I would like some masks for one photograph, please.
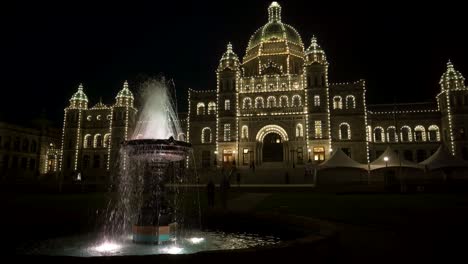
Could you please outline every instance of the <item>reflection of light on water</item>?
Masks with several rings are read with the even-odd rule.
[[[184,249],[176,246],[172,246],[170,247],[165,248],[162,250],[164,253],[173,254],[178,254],[182,253],[183,250]]]
[[[204,238],[193,237],[193,238],[188,239],[191,243],[196,244],[198,244],[204,240]]]
[[[110,242],[105,242],[93,249],[99,252],[112,253],[120,249],[121,247],[120,245]]]

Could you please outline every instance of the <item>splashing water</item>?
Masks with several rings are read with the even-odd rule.
[[[174,103],[169,90],[169,86],[164,79],[152,79],[142,83],[140,95],[143,103],[139,119],[131,139],[167,139],[171,136],[178,140],[178,135],[182,133],[181,126],[176,113]]]

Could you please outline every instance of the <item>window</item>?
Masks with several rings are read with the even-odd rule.
[[[325,148],[323,147],[313,147],[313,155],[314,161],[321,161],[325,160]]]
[[[110,143],[111,137],[112,136],[108,133],[104,135],[104,147],[109,147],[111,142]]]
[[[272,108],[276,107],[276,98],[273,96],[269,96],[267,99],[267,108]]]
[[[212,138],[211,129],[208,127],[206,127],[202,129],[201,138],[201,142],[204,143],[210,143],[212,142]]]
[[[347,123],[341,123],[339,127],[339,139],[342,140],[350,140],[351,138],[351,132],[350,125]]]
[[[356,108],[356,104],[355,97],[353,95],[350,95],[346,96],[346,109],[354,109]]]
[[[261,90],[262,88],[262,86],[260,84],[256,86],[257,90]]]
[[[425,128],[423,126],[419,125],[417,126],[416,126],[414,130],[415,136],[415,141],[420,142],[426,141],[426,137]]]
[[[401,141],[404,142],[412,142],[412,137],[411,128],[408,126],[403,126],[401,129]]]
[[[91,135],[89,134],[87,134],[86,136],[85,134],[83,146],[85,148],[91,148],[93,146],[92,141],[93,140]]]
[[[229,111],[230,109],[230,100],[228,99],[227,98],[224,102],[224,109],[225,111]]]
[[[263,97],[257,97],[255,100],[255,108],[264,108],[264,101]]]
[[[281,86],[282,90],[285,90],[287,88],[287,84],[286,83],[282,83]]]
[[[83,158],[83,169],[85,169],[89,168],[90,160],[90,156],[88,155],[84,155]]]
[[[208,105],[208,115],[215,115],[216,111],[216,103],[214,102],[209,102]]]
[[[319,95],[315,95],[314,98],[314,105],[315,107],[319,107],[320,105],[320,96]]]
[[[243,151],[243,165],[249,165],[250,163],[250,153],[248,148],[244,148]]]
[[[28,139],[24,139],[23,142],[22,147],[22,151],[24,152],[28,152],[29,150],[29,143]]]
[[[293,95],[292,100],[292,107],[298,107],[302,105],[301,99],[300,95]]]
[[[36,167],[36,160],[34,159],[30,159],[29,168],[31,171],[34,171]]]
[[[333,97],[333,109],[342,109],[342,97],[340,96],[337,96]]]
[[[21,169],[26,169],[27,167],[27,158],[23,157],[22,159],[21,157],[21,163],[20,165]]]
[[[279,107],[289,107],[288,98],[286,95],[282,95],[280,98],[279,103]]]
[[[241,138],[244,139],[248,139],[248,126],[244,125],[243,127],[242,125]]]
[[[204,115],[205,111],[205,104],[201,102],[200,101],[197,105],[197,115]]]
[[[397,137],[396,130],[394,126],[391,126],[387,128],[387,140],[389,143],[393,143],[397,142]]]
[[[269,84],[269,90],[272,90],[270,91],[274,90],[274,85],[273,84]]]
[[[459,137],[460,139],[465,140],[466,138],[466,133],[464,128],[462,127],[458,129]]]
[[[440,131],[438,126],[436,125],[430,125],[428,129],[428,136],[429,141],[440,141]]]
[[[296,130],[296,137],[301,137],[305,136],[303,134],[303,125],[299,123],[298,125],[297,123]]]
[[[200,167],[205,168],[209,168],[211,163],[211,152],[207,150],[203,150],[205,151],[202,151],[202,166]]]
[[[96,134],[94,137],[94,148],[102,148],[103,144],[102,135],[100,134]]]
[[[321,123],[323,123],[319,120],[316,120],[314,123],[315,138],[317,139],[321,139],[322,137],[322,127]]]
[[[297,150],[297,164],[301,164],[305,163],[303,161],[303,149],[302,147],[298,147]]]
[[[32,140],[31,145],[31,151],[32,153],[36,153],[37,151],[37,142],[34,140]]]
[[[100,155],[94,155],[93,160],[93,168],[100,168]]]
[[[374,142],[379,143],[385,142],[385,137],[384,130],[383,128],[379,126],[374,128]]]
[[[20,138],[18,137],[16,137],[13,145],[13,149],[16,151],[19,151],[20,149]]]
[[[252,108],[252,101],[250,97],[245,97],[243,100],[243,104],[242,108],[244,109],[248,109]]]
[[[245,87],[245,91],[249,91],[250,89],[249,85],[246,85]]]
[[[224,141],[231,141],[230,130],[230,124],[224,124]]]

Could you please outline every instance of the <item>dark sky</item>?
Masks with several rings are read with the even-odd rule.
[[[125,78],[129,80],[131,87],[148,76],[154,76],[162,73],[175,81],[180,111],[186,110],[186,92],[189,87],[196,89],[215,89],[215,70],[229,40],[233,43],[235,52],[242,58],[251,34],[267,21],[267,8],[271,1],[205,1],[183,2],[174,0],[164,2],[156,1],[100,4],[80,2],[45,3],[44,1],[18,2],[10,12],[5,12],[1,45],[1,80],[2,102],[0,106],[0,118],[17,121],[35,118],[44,107],[48,116],[60,126],[64,108],[81,81],[93,106],[102,96],[104,103],[112,103]],[[370,4],[352,2],[308,1],[279,1],[283,8],[282,17],[284,22],[294,26],[300,33],[306,46],[310,45],[310,38],[314,33],[327,54],[330,64],[330,78],[332,82],[357,80],[363,78],[367,80],[369,103],[432,101],[439,89],[438,82],[448,59],[452,59],[457,69],[468,76],[468,46],[466,27],[468,21],[462,7],[448,2],[411,6],[407,1]]]

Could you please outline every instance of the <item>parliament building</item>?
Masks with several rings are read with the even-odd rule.
[[[188,89],[188,113],[180,116],[186,135],[178,135],[179,139],[187,140],[193,145],[196,168],[211,168],[226,164],[234,164],[239,168],[269,168],[300,168],[309,162],[318,163],[329,158],[333,151],[339,149],[358,162],[367,163],[379,156],[389,145],[407,160],[419,162],[430,156],[443,143],[452,154],[468,160],[468,143],[466,133],[468,126],[468,91],[461,73],[457,71],[452,63],[448,62],[444,70],[441,66],[440,91],[435,97],[434,102],[406,104],[371,105],[366,102],[366,80],[358,80],[345,83],[335,83],[329,79],[329,64],[323,44],[315,36],[306,44],[295,28],[282,21],[281,6],[274,1],[268,8],[268,21],[250,36],[244,56],[241,60],[230,43],[222,55],[216,72],[217,80],[212,89],[202,90]],[[65,176],[80,172],[86,178],[99,181],[108,177],[115,166],[120,144],[124,140],[128,138],[135,125],[138,113],[128,83],[125,83],[112,105],[106,105],[101,102],[90,108],[83,86],[79,87],[65,110],[61,143],[61,154],[58,168]]]

